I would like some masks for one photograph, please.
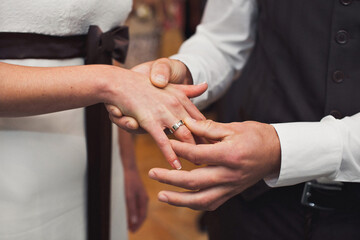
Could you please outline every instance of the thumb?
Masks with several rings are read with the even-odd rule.
[[[188,71],[187,67],[181,62],[176,60],[172,60],[167,58],[163,58],[158,60],[157,60],[152,64],[151,68],[150,79],[153,84],[154,85],[160,88],[164,88],[169,82],[173,83],[182,84],[189,82],[189,78],[190,74]]]
[[[202,137],[213,140],[220,140],[229,135],[228,131],[224,124],[215,122],[211,120],[202,120],[198,121],[194,119],[187,117],[183,120],[186,126],[191,132],[197,136]]]
[[[208,84],[206,83],[200,83],[202,84],[194,85],[179,85],[173,84],[172,86],[176,89],[181,91],[189,98],[193,98],[199,96],[204,93],[207,89],[208,88]]]

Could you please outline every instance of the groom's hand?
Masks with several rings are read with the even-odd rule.
[[[275,176],[279,174],[280,166],[280,143],[275,129],[270,125],[256,122],[231,123],[227,124],[217,123],[209,120],[203,121],[197,121],[186,118],[185,123],[188,128],[194,135],[211,140],[211,144],[201,144],[197,145],[171,140],[173,150],[177,155],[194,163],[203,166],[190,171],[176,171],[160,168],[151,169],[149,173],[149,177],[160,182],[187,189],[188,191],[183,192],[179,191],[161,191],[158,196],[159,200],[175,206],[181,206],[199,210],[214,210],[230,198],[243,191],[263,178]]]

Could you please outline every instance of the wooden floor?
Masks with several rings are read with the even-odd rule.
[[[160,190],[167,189],[176,189],[168,186],[149,179],[147,175],[149,170],[154,167],[164,167],[169,168],[168,164],[149,135],[138,135],[136,138],[136,151],[138,164],[144,183],[145,184],[150,198],[148,216],[146,221],[139,231],[134,234],[129,233],[129,240],[207,240],[206,234],[199,232],[197,228],[197,220],[200,212],[185,208],[181,208],[175,207],[162,203],[157,200],[157,195]],[[194,166],[186,161],[182,161],[184,169],[190,169]]]

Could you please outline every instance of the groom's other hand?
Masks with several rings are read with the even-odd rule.
[[[210,140],[211,144],[201,144],[197,145],[171,140],[172,148],[178,156],[186,159],[196,164],[205,166],[189,171],[175,171],[159,168],[150,169],[149,177],[160,182],[190,190],[185,192],[169,191],[161,191],[158,196],[159,200],[175,206],[181,206],[199,210],[214,210],[230,198],[240,193],[260,180],[267,177],[272,177],[279,174],[280,164],[280,143],[276,132],[272,125],[255,122],[231,123],[227,124],[217,123],[209,120],[203,121],[197,121],[185,118],[185,123],[189,130],[195,135]]]

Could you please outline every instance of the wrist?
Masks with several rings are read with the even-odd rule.
[[[95,95],[97,96],[99,102],[112,104],[116,106],[114,99],[115,99],[116,95],[119,95],[121,88],[120,89],[121,83],[120,84],[122,78],[123,80],[125,71],[119,67],[107,65],[93,65],[96,69],[94,74],[92,78],[96,91]]]

